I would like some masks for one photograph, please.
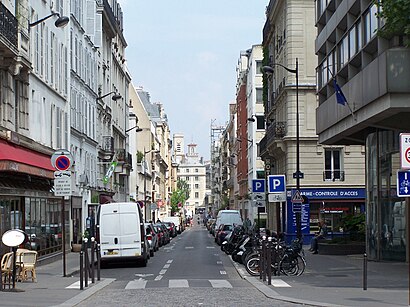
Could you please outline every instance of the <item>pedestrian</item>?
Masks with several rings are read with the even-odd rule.
[[[319,231],[311,240],[311,248],[308,250],[312,252],[312,254],[318,254],[318,244],[319,240],[324,240],[327,235],[327,226],[324,220],[321,220],[319,224]]]

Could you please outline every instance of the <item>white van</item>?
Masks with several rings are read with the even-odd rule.
[[[218,213],[215,225],[217,230],[221,224],[227,225],[228,224],[235,226],[233,225],[243,225],[243,223],[242,219],[238,210],[220,210]]]
[[[146,266],[149,253],[145,233],[144,223],[141,209],[138,203],[128,202],[130,203],[112,203],[100,205],[97,212],[97,239],[99,239],[101,251],[100,252],[102,264],[111,261],[138,261],[144,266]]]
[[[178,235],[179,234],[183,231],[182,226],[182,222],[181,224],[182,218],[178,216],[168,216],[163,218],[163,222],[173,222],[175,224]]]

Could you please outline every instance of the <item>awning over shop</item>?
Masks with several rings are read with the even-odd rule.
[[[0,139],[0,170],[5,171],[17,172],[26,173],[33,175],[50,178],[54,178],[53,171],[54,173],[54,169],[51,163],[51,157],[45,154],[40,153],[17,145],[11,144],[4,140]]]

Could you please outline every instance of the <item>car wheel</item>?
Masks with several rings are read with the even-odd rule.
[[[150,250],[150,257],[154,257],[154,250]]]

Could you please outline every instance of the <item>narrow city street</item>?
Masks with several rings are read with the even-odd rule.
[[[240,276],[228,256],[214,243],[214,239],[208,232],[205,227],[195,225],[173,239],[171,243],[161,248],[149,262],[147,267],[137,267],[130,265],[113,265],[101,271],[102,278],[114,278],[115,281],[83,302],[80,306],[110,306],[114,304],[118,306],[253,306],[296,306],[299,305],[276,301],[268,298]]]

